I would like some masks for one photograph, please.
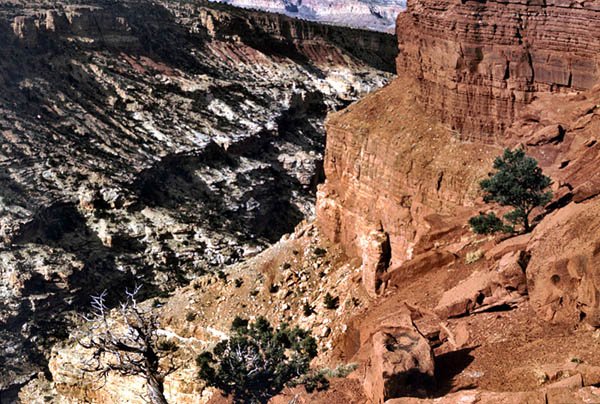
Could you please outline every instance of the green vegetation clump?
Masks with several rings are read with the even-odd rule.
[[[324,304],[326,309],[333,310],[338,308],[339,306],[339,297],[334,297],[328,292],[324,298]]]
[[[230,338],[217,344],[211,352],[204,352],[197,357],[197,364],[200,368],[199,375],[210,386],[216,387],[226,394],[231,395],[236,403],[265,403],[286,386],[302,382],[302,376],[308,373],[310,362],[317,354],[316,342],[309,332],[296,327],[292,328],[284,324],[275,330],[264,317],[259,317],[254,323],[237,317],[232,325]]]
[[[308,317],[315,313],[314,308],[307,302],[306,301],[303,305],[303,313],[305,317]]]
[[[480,182],[480,186],[484,192],[484,199],[486,203],[495,202],[502,206],[510,206],[514,208],[503,217],[509,224],[505,223],[493,213],[481,214],[470,219],[469,223],[473,231],[480,234],[490,234],[498,232],[514,233],[516,226],[521,226],[523,232],[529,232],[531,228],[529,216],[535,208],[546,205],[552,198],[552,192],[546,189],[552,184],[551,179],[543,173],[536,160],[526,155],[523,149],[512,150],[505,149],[503,155],[495,159],[493,167],[496,171]]]

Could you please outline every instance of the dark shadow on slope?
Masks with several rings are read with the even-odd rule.
[[[192,154],[182,154],[167,156],[151,168],[140,173],[132,188],[138,193],[141,205],[138,209],[148,206],[166,208],[185,216],[186,220],[194,220],[198,226],[205,226],[211,230],[224,231],[230,234],[239,234],[242,240],[265,239],[271,242],[277,241],[282,235],[293,230],[296,225],[303,219],[303,215],[292,203],[292,190],[301,187],[296,180],[288,176],[277,161],[269,161],[269,167],[265,167],[265,158],[258,161],[245,161],[249,166],[243,170],[236,170],[242,163],[239,156],[228,152],[215,143],[210,143],[203,152]],[[253,138],[258,144],[255,149],[248,145],[257,155],[262,150],[267,154],[271,144],[261,136]],[[209,186],[203,177],[216,177]]]
[[[477,347],[472,347],[446,353],[435,357],[435,363],[437,387],[435,394],[436,397],[441,397],[453,391],[454,385],[454,378],[462,372],[473,362],[474,358],[470,353]]]
[[[48,296],[36,300],[36,307],[42,311],[59,312],[72,309],[79,310],[87,310],[91,296],[99,293],[105,289],[109,291],[108,300],[109,304],[116,304],[121,297],[125,288],[140,284],[144,287],[143,291],[147,296],[156,293],[150,282],[144,281],[143,274],[135,276],[118,268],[115,261],[116,253],[139,253],[144,249],[140,242],[121,235],[116,238],[117,242],[115,248],[105,246],[95,232],[88,227],[85,219],[72,202],[58,202],[39,211],[31,221],[21,226],[20,231],[11,239],[14,244],[10,249],[15,250],[29,244],[51,247],[74,255],[84,266],[79,270],[75,270],[65,279],[52,278],[46,279],[35,271],[24,287],[24,299],[31,295]],[[60,283],[62,287],[56,286]]]

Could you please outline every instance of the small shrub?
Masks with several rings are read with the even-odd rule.
[[[236,316],[233,321],[232,323],[231,330],[234,331],[240,329],[247,328],[249,321],[238,316]]]
[[[273,283],[274,284],[271,284],[269,288],[269,292],[272,294],[277,293],[279,291],[279,287],[278,285]]]
[[[327,251],[324,249],[320,247],[318,247],[314,249],[314,255],[318,257],[322,257],[326,255]]]
[[[338,308],[339,306],[339,297],[334,297],[328,292],[325,297],[324,300],[324,304],[326,309],[333,310]]]
[[[308,393],[312,393],[315,391],[323,391],[328,389],[330,385],[329,381],[325,375],[321,372],[316,372],[307,376],[303,379],[301,384],[303,384],[305,388]]]
[[[469,224],[474,232],[478,234],[492,234],[500,232],[512,233],[515,230],[510,226],[505,225],[503,221],[495,215],[492,211],[491,213],[485,214],[481,213],[477,216],[473,217],[469,219]]]
[[[503,217],[512,225],[506,227],[499,218],[492,214],[475,216],[469,222],[475,232],[486,234],[509,230],[514,231],[514,225],[521,225],[523,232],[529,232],[531,228],[529,216],[535,208],[546,205],[552,198],[552,192],[546,189],[553,183],[548,176],[544,175],[536,160],[526,155],[523,149],[517,149],[513,151],[505,149],[503,155],[494,160],[493,168],[497,171],[479,183],[484,193],[484,199],[486,203],[495,202],[503,206],[510,206],[515,208]]]
[[[196,314],[192,312],[188,312],[186,315],[186,321],[191,322],[195,320],[196,318]]]
[[[326,374],[329,378],[344,378],[348,376],[348,375],[358,368],[358,366],[355,362],[350,364],[342,364],[338,366],[335,369],[327,371]]]
[[[234,286],[237,288],[240,288],[243,284],[243,280],[240,278],[236,278],[234,282]]]
[[[199,376],[210,385],[232,395],[235,403],[263,403],[278,393],[286,386],[303,381],[301,377],[308,372],[311,359],[317,355],[317,343],[309,332],[296,327],[292,329],[283,324],[275,330],[264,317],[260,317],[252,323],[237,317],[232,326],[232,334],[230,338],[219,342],[211,352],[204,352],[197,357],[197,364],[200,369]]]
[[[307,302],[303,304],[303,313],[305,317],[309,317],[310,316],[315,312],[313,307]]]
[[[159,349],[166,352],[174,352],[178,350],[178,346],[177,345],[174,341],[168,340],[163,340],[158,343],[158,345]]]

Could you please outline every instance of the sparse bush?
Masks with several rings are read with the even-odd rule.
[[[192,312],[188,312],[186,315],[186,321],[191,322],[195,320],[196,316],[196,314]]]
[[[178,350],[178,346],[177,345],[174,341],[168,340],[161,340],[158,344],[159,349],[164,352],[174,352]]]
[[[330,385],[329,381],[323,372],[315,372],[306,376],[302,379],[300,384],[303,384],[305,388],[308,393],[312,393],[316,390],[317,391],[323,391],[328,389]]]
[[[307,302],[303,304],[303,313],[305,317],[309,317],[311,315],[315,312],[313,307]]]
[[[200,369],[199,376],[210,386],[215,387],[232,396],[235,403],[265,403],[286,386],[301,381],[300,377],[308,372],[311,359],[315,357],[317,352],[316,342],[309,332],[296,327],[292,329],[285,324],[281,325],[278,329],[274,329],[265,318],[261,317],[252,323],[238,317],[232,325],[232,334],[230,338],[217,344],[212,352],[204,352],[198,356],[197,363]]]
[[[314,249],[314,255],[318,257],[322,257],[326,255],[327,251],[324,249],[320,247],[318,247]]]
[[[328,292],[325,297],[324,300],[324,304],[326,309],[333,310],[338,308],[339,306],[339,297],[334,297]]]
[[[529,216],[536,207],[545,206],[552,198],[552,192],[546,190],[551,184],[551,179],[543,173],[536,160],[526,155],[523,149],[512,150],[506,148],[503,155],[494,160],[493,168],[497,171],[479,183],[484,193],[484,199],[486,203],[495,202],[503,206],[510,206],[515,208],[503,217],[512,225],[507,226],[494,214],[480,215],[471,219],[469,223],[476,233],[489,234],[497,232],[514,232],[514,225],[520,225],[525,233],[531,230]]]
[[[105,379],[110,373],[115,373],[125,376],[139,376],[146,381],[147,401],[153,404],[167,404],[164,394],[164,380],[166,376],[175,371],[176,367],[172,360],[167,366],[160,365],[162,359],[166,359],[177,347],[174,342],[166,340],[159,336],[158,329],[159,325],[157,315],[150,310],[146,309],[139,305],[137,299],[141,287],[137,286],[131,291],[126,290],[126,298],[112,314],[106,304],[106,290],[97,296],[92,296],[92,306],[91,313],[85,317],[88,325],[79,331],[76,336],[79,345],[91,351],[89,359],[84,362],[81,371],[88,373],[93,373]]]
[[[345,378],[358,367],[356,364],[350,364],[346,365],[341,365],[332,370],[327,368],[311,372],[300,379],[301,383],[299,384],[303,384],[308,393],[311,393],[315,391],[321,391],[326,390],[330,387],[329,379],[334,378]]]
[[[237,288],[240,288],[243,284],[243,280],[240,278],[236,278],[234,282],[234,286]]]
[[[274,284],[271,284],[269,288],[269,292],[272,294],[277,293],[279,290],[279,286],[277,284],[273,283]]]

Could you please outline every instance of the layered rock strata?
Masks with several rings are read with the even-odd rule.
[[[338,24],[383,31],[393,31],[396,17],[406,6],[405,0],[218,0],[226,3],[241,7],[258,9],[285,14],[293,17],[321,22],[329,24]]]
[[[463,216],[476,202],[477,183],[491,166],[491,160],[504,145],[513,146],[524,141],[533,148],[548,145],[540,155],[543,167],[555,167],[558,149],[547,151],[563,140],[566,126],[558,119],[548,122],[525,107],[535,99],[546,95],[561,104],[569,94],[592,88],[599,78],[598,60],[600,12],[595,3],[581,4],[512,2],[451,2],[413,1],[398,18],[397,31],[400,53],[397,59],[398,79],[392,85],[329,119],[327,124],[328,140],[325,162],[326,183],[320,190],[317,206],[320,226],[328,236],[341,242],[349,255],[363,258],[368,290],[374,291],[378,284],[372,278],[381,278],[378,257],[372,257],[369,236],[374,231],[382,231],[388,236],[391,249],[390,268],[394,267],[435,245],[459,236],[468,216]],[[579,192],[595,189],[596,180],[580,178]],[[545,107],[558,105],[547,99]]]
[[[522,108],[538,94],[548,92],[562,92],[589,89],[596,83],[600,73],[599,59],[600,43],[600,7],[597,2],[531,1],[440,1],[417,0],[409,2],[407,11],[398,17],[397,32],[401,51],[397,61],[398,75],[416,78],[420,90],[419,99],[433,113],[464,139],[471,139],[487,143],[497,142]]]

